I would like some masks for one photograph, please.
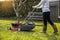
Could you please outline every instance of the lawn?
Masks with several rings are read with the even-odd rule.
[[[12,22],[15,22],[15,20],[4,20],[0,19],[0,40],[60,40],[60,23],[56,22],[55,23],[57,26],[59,33],[58,31],[58,35],[53,34],[53,30],[50,24],[48,24],[47,33],[46,34],[42,33],[39,32],[42,31],[43,26],[42,22],[38,21],[35,22],[36,25],[40,24],[39,25],[41,26],[37,26],[32,30],[34,31],[28,32],[16,31],[9,30],[6,28],[10,27]],[[21,22],[23,22],[22,20]]]

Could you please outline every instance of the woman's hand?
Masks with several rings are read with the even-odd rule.
[[[32,8],[37,8],[37,6],[32,6]]]

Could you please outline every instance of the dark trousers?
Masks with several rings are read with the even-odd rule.
[[[50,18],[50,12],[44,12],[43,15],[44,26],[47,26],[47,22],[51,24],[52,25],[54,25]]]
[[[51,21],[50,16],[50,12],[43,12],[43,21],[44,23],[43,32],[46,32],[47,28],[47,22],[50,23],[54,30],[54,32],[58,32],[56,25],[53,25],[55,24]]]
[[[49,23],[53,26],[55,24],[51,21],[50,16],[50,12],[43,12],[43,20],[44,24],[43,31],[46,31],[47,29],[47,22]]]

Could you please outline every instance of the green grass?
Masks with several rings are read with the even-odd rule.
[[[38,25],[38,24],[42,26],[36,26],[33,30],[32,32],[28,32],[16,31],[9,30],[6,28],[10,27],[12,22],[15,22],[15,20],[2,20],[4,19],[0,20],[0,40],[60,40],[60,23],[56,23],[55,21],[55,23],[57,26],[59,33],[58,31],[58,35],[53,34],[53,30],[50,24],[48,24],[47,33],[48,34],[40,33],[40,30],[41,32],[43,27],[42,24],[43,26],[42,22],[36,21],[35,24]],[[23,22],[22,20],[21,22]]]

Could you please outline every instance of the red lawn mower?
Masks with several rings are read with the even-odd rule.
[[[35,24],[31,22],[22,24],[23,23],[14,22],[16,23],[12,23],[12,27],[7,28],[10,30],[21,31],[31,31],[35,26]]]

